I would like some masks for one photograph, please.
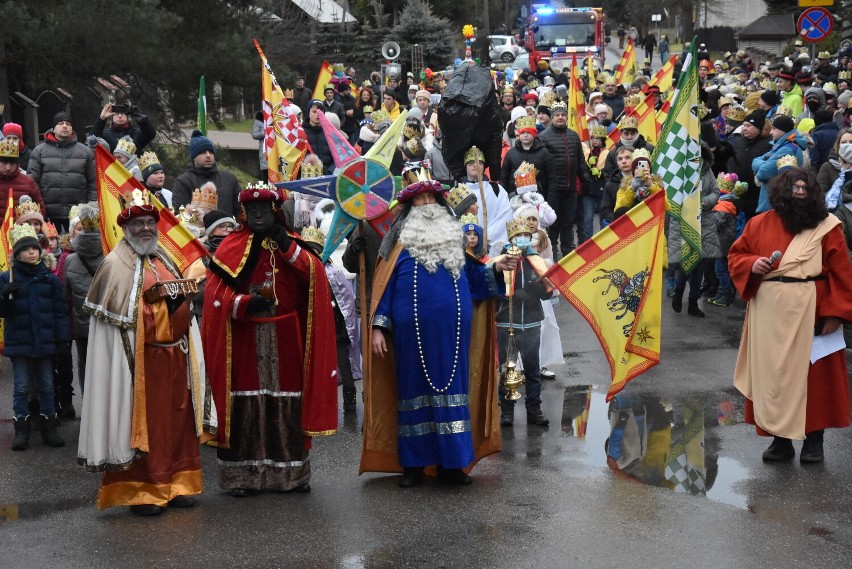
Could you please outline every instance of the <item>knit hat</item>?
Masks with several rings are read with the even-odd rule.
[[[122,156],[129,160],[135,157],[136,150],[136,146],[130,136],[124,136],[119,140],[113,153],[114,156]]]
[[[763,129],[765,122],[765,113],[760,110],[756,110],[745,116],[744,123],[749,123],[759,130]]]
[[[215,149],[212,141],[198,130],[193,130],[189,143],[190,155],[191,160],[193,160],[200,154],[206,151],[209,151],[215,154]]]
[[[788,116],[784,115],[776,115],[772,121],[772,128],[780,130],[785,133],[792,131],[795,127],[795,125],[792,118]]]
[[[427,90],[421,89],[416,92],[415,97],[415,101],[419,99],[424,97],[427,99],[431,100],[431,95]]]
[[[22,126],[16,123],[10,122],[3,125],[2,131],[3,137],[10,136],[16,136],[18,139],[19,151],[23,151],[25,148],[25,144],[23,139]]]
[[[838,106],[842,108],[846,108],[849,104],[851,98],[852,100],[852,91],[847,91],[842,92],[838,97]]]
[[[205,235],[209,238],[215,229],[219,226],[226,223],[230,223],[236,226],[237,224],[236,220],[225,212],[221,210],[212,210],[203,216],[203,222],[205,229]]]
[[[514,123],[517,119],[523,117],[528,116],[524,107],[517,106],[512,109],[510,116],[510,122]]]
[[[15,211],[15,224],[23,224],[32,220],[36,220],[43,224],[44,220],[41,210],[38,204],[33,201],[31,197],[27,195],[20,196],[20,198]]]
[[[762,100],[771,107],[778,105],[780,101],[778,94],[772,90],[766,90],[761,93],[760,98]]]
[[[58,112],[53,118],[52,123],[52,127],[56,127],[58,123],[63,122],[71,122],[70,116],[64,112]]]

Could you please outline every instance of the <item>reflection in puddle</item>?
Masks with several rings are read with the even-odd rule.
[[[609,467],[613,472],[639,482],[697,496],[705,496],[715,501],[746,508],[746,497],[733,490],[736,484],[747,477],[748,472],[735,460],[719,456],[720,442],[719,427],[736,423],[735,408],[730,400],[707,402],[705,394],[684,396],[672,401],[649,394],[638,394],[625,390],[607,404],[603,393],[596,392],[593,385],[568,386],[565,391],[561,424],[563,434],[585,441],[586,462]]]
[[[11,522],[19,520],[32,519],[36,519],[56,513],[76,509],[87,507],[91,507],[91,501],[86,499],[59,499],[54,501],[44,502],[25,502],[18,504],[0,504],[0,527],[5,522]]]

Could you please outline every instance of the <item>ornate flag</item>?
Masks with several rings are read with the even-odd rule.
[[[0,225],[0,273],[9,270],[12,247],[9,236],[9,232],[14,224],[14,199],[13,190],[10,186],[8,193],[8,201],[2,225]],[[5,345],[4,336],[4,331],[5,324],[4,319],[0,318],[0,352],[4,349]]]
[[[123,231],[117,222],[117,217],[122,209],[120,196],[130,194],[134,189],[145,190],[144,186],[119,162],[99,144],[96,148],[96,173],[100,214],[99,219],[104,256],[108,254],[123,237]],[[152,203],[160,213],[160,218],[158,223],[159,243],[169,254],[181,271],[185,271],[194,261],[208,254],[203,245],[174,215],[169,209],[152,196]]]
[[[610,365],[612,380],[607,396],[607,402],[624,387],[628,381],[659,363],[660,351],[663,264],[666,251],[663,237],[666,197],[662,191],[655,193],[618,218],[548,270],[545,275],[589,323],[597,336]]]
[[[289,103],[277,81],[258,42],[253,40],[262,61],[262,90],[264,126],[264,149],[268,165],[268,183],[275,183],[292,180],[295,176],[301,162],[309,148],[304,130],[298,118],[289,108]]]
[[[635,47],[632,39],[630,37],[616,69],[614,78],[616,83],[621,84],[632,82],[637,70],[636,64]]]
[[[696,46],[693,40],[674,94],[670,111],[662,128],[652,157],[653,171],[663,179],[670,204],[670,216],[680,222],[681,243],[680,266],[688,275],[701,258],[701,176],[700,127],[697,113],[698,101],[698,84]]]
[[[200,78],[197,106],[197,129],[205,136],[207,136],[207,116],[206,93],[205,78],[202,74]]]
[[[568,110],[568,116],[567,127],[575,132],[579,135],[581,141],[589,141],[589,136],[585,106],[585,101],[581,81],[579,75],[579,69],[577,65],[576,55],[572,59],[569,85]]]
[[[648,86],[658,86],[661,92],[665,92],[672,88],[673,84],[674,68],[676,60],[678,56],[674,55],[665,63],[651,79],[648,83]]]

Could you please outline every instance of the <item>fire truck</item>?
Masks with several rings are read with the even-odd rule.
[[[603,67],[605,56],[605,47],[609,40],[602,8],[555,8],[545,5],[533,4],[525,37],[525,47],[529,53],[530,68],[535,69],[539,61],[555,59],[570,59],[575,55],[579,61],[592,55],[598,66]]]

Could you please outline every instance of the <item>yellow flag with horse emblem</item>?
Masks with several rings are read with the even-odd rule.
[[[550,268],[545,275],[559,292],[575,307],[593,328],[610,365],[612,380],[607,395],[608,402],[632,379],[659,363],[660,351],[663,262],[665,258],[664,221],[666,198],[665,192],[659,191],[642,201]]]

